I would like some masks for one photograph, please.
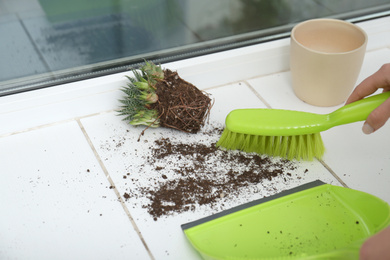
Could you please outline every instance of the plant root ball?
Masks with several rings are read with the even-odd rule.
[[[152,104],[151,108],[157,110],[161,126],[172,128],[186,132],[193,133],[197,133],[205,123],[206,119],[209,115],[212,105],[210,97],[205,93],[197,88],[192,84],[180,78],[177,72],[173,72],[165,68],[164,73],[164,80],[158,81],[156,85],[156,93],[158,97],[158,101],[154,104]]]

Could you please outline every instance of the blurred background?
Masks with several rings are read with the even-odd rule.
[[[63,83],[125,71],[138,66],[146,59],[159,63],[172,61],[250,45],[277,39],[288,37],[291,29],[298,22],[312,18],[328,17],[357,22],[390,15],[390,0],[215,0],[211,1],[203,0],[0,0],[0,96],[51,86]]]

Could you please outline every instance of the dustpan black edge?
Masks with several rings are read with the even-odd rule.
[[[305,184],[299,186],[288,190],[283,191],[274,195],[249,202],[218,213],[187,223],[180,225],[183,231],[204,223],[208,222],[213,220],[233,213],[253,206],[273,200],[282,197],[295,193],[322,185],[327,184],[319,180],[318,180]]]

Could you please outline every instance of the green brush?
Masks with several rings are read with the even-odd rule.
[[[275,109],[239,109],[231,111],[226,119],[226,127],[216,145],[231,150],[239,150],[261,154],[284,157],[290,160],[293,159],[313,160],[314,157],[321,159],[325,150],[320,133],[335,126],[366,120],[369,114],[390,96],[390,92],[386,92],[381,94],[375,95],[344,106],[329,114],[317,114],[305,112]]]

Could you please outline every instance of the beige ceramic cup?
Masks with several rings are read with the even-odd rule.
[[[361,28],[351,23],[335,19],[313,19],[301,23],[295,26],[291,32],[290,63],[293,90],[298,97],[305,102],[318,106],[333,106],[341,104],[345,102],[355,85],[362,65],[367,43],[367,35]]]

